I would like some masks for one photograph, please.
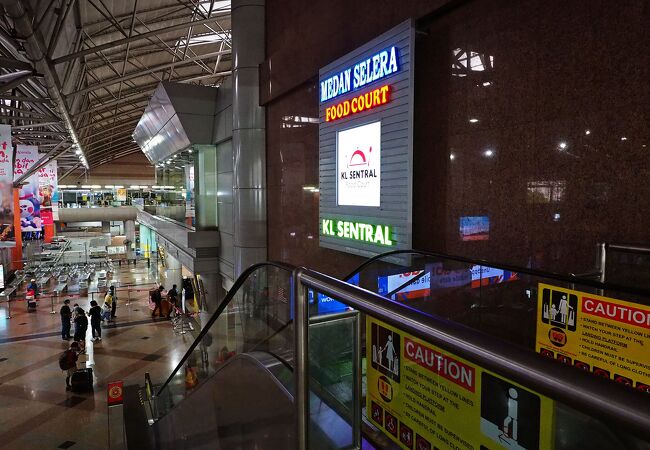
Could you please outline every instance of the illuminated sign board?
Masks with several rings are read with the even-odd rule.
[[[319,69],[319,89],[313,94],[318,96],[319,182],[318,190],[319,220],[319,243],[321,247],[368,257],[393,249],[410,249],[412,244],[413,138],[414,57],[415,31],[413,20],[409,19]]]
[[[326,108],[326,121],[328,122],[347,117],[351,115],[383,105],[389,102],[390,86],[386,85],[368,92],[362,94],[350,100],[346,100],[330,107]]]
[[[398,58],[398,50],[396,46],[393,46],[367,57],[351,66],[328,77],[320,82],[320,101],[321,103],[361,88],[366,85],[396,73],[400,70]]]
[[[321,224],[321,234],[325,236],[330,236],[381,245],[390,246],[394,246],[391,227],[387,225],[372,224],[333,219],[322,219]]]
[[[380,207],[381,179],[381,122],[375,122],[370,124],[337,132],[337,162],[338,166],[337,199],[338,205]]]

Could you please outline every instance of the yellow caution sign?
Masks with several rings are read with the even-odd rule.
[[[616,299],[540,283],[538,293],[536,349],[543,355],[602,377],[608,378],[646,392],[650,391],[650,307]]]
[[[553,401],[526,388],[384,323],[367,317],[368,362],[367,371],[367,414],[374,424],[402,448],[413,450],[454,449],[547,449],[553,447]]]

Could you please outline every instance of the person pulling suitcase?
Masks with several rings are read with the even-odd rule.
[[[70,381],[77,369],[78,356],[80,349],[78,342],[72,342],[69,348],[60,355],[59,359],[59,363],[60,369],[64,372],[65,376],[66,386],[66,391],[70,391],[72,388]]]

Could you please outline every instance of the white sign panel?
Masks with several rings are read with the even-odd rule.
[[[369,124],[337,132],[337,164],[338,169],[337,196],[338,205],[380,207],[381,181],[381,122],[375,122]]]

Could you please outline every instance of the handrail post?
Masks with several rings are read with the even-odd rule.
[[[607,243],[598,243],[599,251],[599,256],[600,282],[604,283],[606,280],[606,271],[607,249]],[[604,296],[604,290],[599,289],[599,294]]]
[[[309,381],[308,371],[309,367],[308,350],[308,332],[309,322],[307,298],[308,298],[307,287],[302,285],[300,277],[300,271],[295,271],[292,278],[294,298],[294,325],[295,353],[294,357],[295,363],[295,391],[294,398],[296,409],[296,450],[306,450],[309,445]]]
[[[362,443],[361,434],[362,412],[362,378],[363,374],[362,365],[362,328],[361,313],[357,310],[353,324],[354,328],[353,332],[354,346],[353,358],[354,356],[353,371],[353,424],[352,428],[353,434],[352,438],[353,448],[357,449],[361,449]]]

